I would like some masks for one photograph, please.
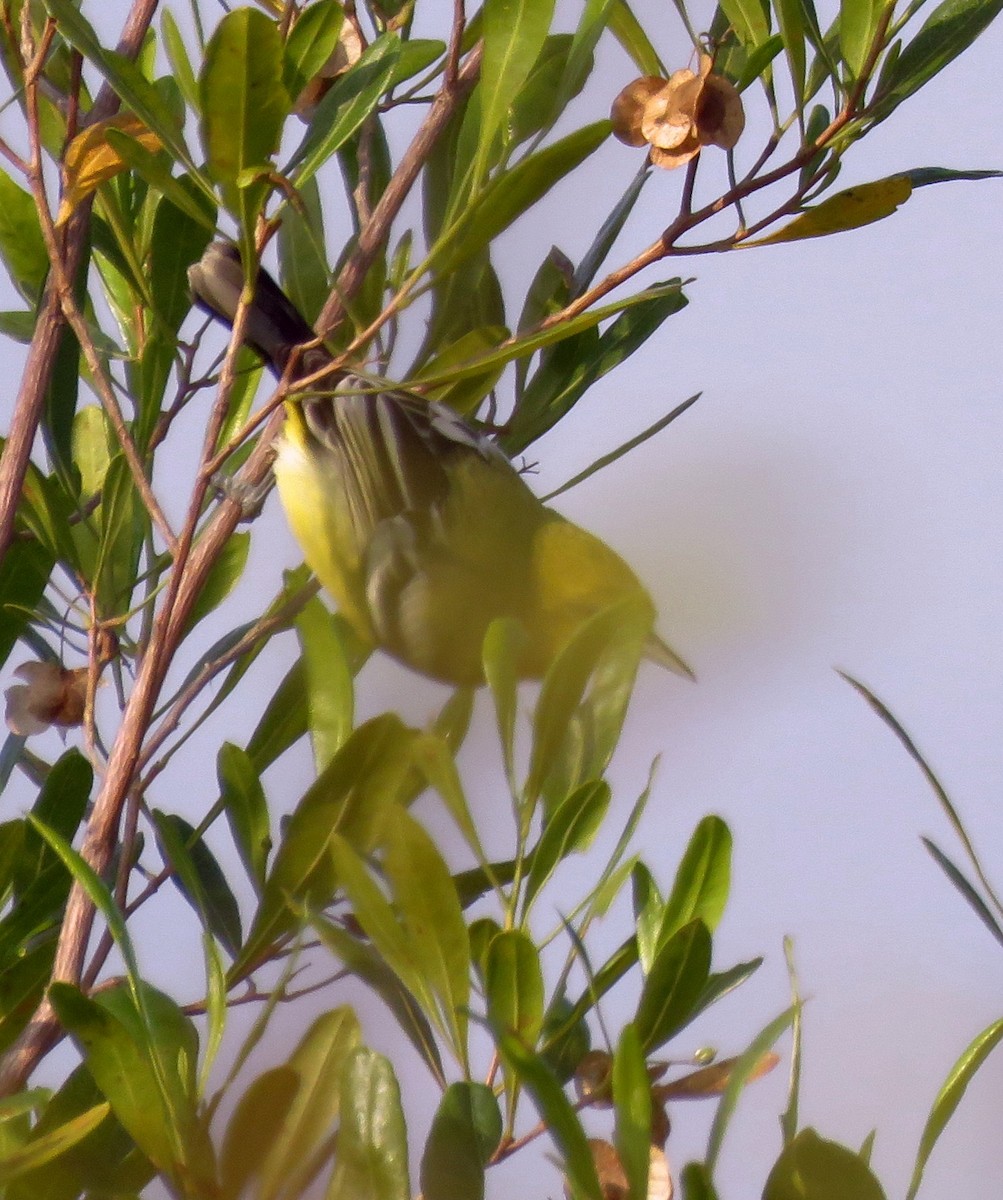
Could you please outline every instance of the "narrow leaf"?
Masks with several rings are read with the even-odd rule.
[[[303,140],[282,170],[299,188],[352,137],[375,108],[390,85],[401,51],[400,38],[391,34],[385,34],[370,45],[349,71],[337,79],[314,113]]]
[[[910,197],[914,186],[907,175],[899,174],[848,189],[807,210],[776,233],[744,243],[745,246],[761,246],[826,236],[864,226],[890,216]]]
[[[615,1144],[619,1158],[629,1182],[629,1200],[646,1200],[648,1193],[651,1137],[652,1101],[650,1080],[640,1039],[633,1023],[627,1023],[621,1032],[613,1059],[612,1074],[613,1099],[616,1117],[615,1130]]]
[[[474,171],[476,179],[482,178],[487,170],[495,138],[507,117],[510,107],[526,80],[543,47],[553,16],[554,0],[485,0],[483,7],[483,35],[484,51],[481,71],[482,91],[481,123],[478,150]]]
[[[660,949],[645,980],[638,1005],[635,1023],[645,1053],[649,1053],[665,1043],[684,1027],[691,1018],[708,979],[711,959],[711,939],[706,927],[700,920],[694,920],[676,932]]]
[[[913,1200],[919,1189],[927,1162],[939,1138],[954,1114],[968,1086],[989,1055],[1003,1039],[1003,1018],[991,1024],[973,1040],[955,1064],[935,1100],[921,1137],[914,1168],[905,1200]]]

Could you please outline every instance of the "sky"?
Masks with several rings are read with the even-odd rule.
[[[560,511],[603,536],[633,564],[657,599],[661,630],[698,672],[695,686],[646,668],[611,775],[618,811],[626,812],[660,755],[653,798],[637,843],[665,887],[694,825],[708,811],[725,816],[735,835],[734,893],[715,942],[715,968],[764,954],[765,966],[747,986],[707,1014],[672,1052],[684,1056],[707,1044],[733,1054],[789,1002],[782,938],[792,937],[806,1005],[802,1120],[854,1146],[877,1127],[873,1162],[891,1197],[903,1194],[928,1105],[969,1039],[999,1016],[1003,957],[922,848],[921,833],[959,853],[927,785],[896,739],[833,668],[861,678],[895,712],[939,772],[992,873],[1001,874],[1003,753],[1003,553],[1003,346],[999,249],[1003,180],[924,187],[893,218],[839,237],[679,261],[649,276],[691,275],[690,303],[627,365],[597,386],[560,431],[534,446],[539,491],[548,491],[697,391],[702,399],[670,429],[559,500]],[[913,167],[1003,168],[1003,109],[995,82],[1003,41],[998,27],[850,153],[842,176],[847,186]],[[977,1078],[929,1165],[923,1194],[996,1200],[1003,1168],[998,1118],[1003,1089],[1003,1058],[994,1058]],[[574,257],[638,166],[638,152],[611,143],[586,182],[557,191],[534,229],[516,225],[503,242],[506,280],[523,284],[553,241]],[[755,1195],[777,1150],[786,1079],[782,1068],[747,1091],[723,1154],[717,1183],[724,1198]],[[403,703],[410,720],[425,720],[442,695],[385,659],[371,663],[360,682],[362,716]],[[673,210],[680,176],[661,172],[650,181],[622,239],[625,253],[647,246]],[[253,595],[298,558],[273,501],[261,524]],[[702,1152],[711,1110],[678,1104],[668,1151],[675,1165]],[[489,1196],[559,1194],[556,1171],[542,1193],[538,1158],[527,1157],[490,1180]],[[593,120],[636,72],[612,45],[584,102]],[[302,754],[268,780],[279,806],[290,806],[309,781],[309,758]],[[428,1080],[408,1068],[403,1089],[420,1137]],[[462,757],[472,777],[493,747],[486,719]],[[173,779],[177,791],[159,802],[206,807],[197,779]],[[687,50],[668,22],[662,53],[672,67],[685,65]],[[565,884],[570,896],[601,860],[601,846]],[[614,992],[607,1012],[612,1026],[629,1016],[629,999]],[[436,833],[448,828],[434,805],[423,801],[418,813]],[[229,712],[213,735],[235,737],[247,717]],[[620,941],[630,914],[615,911],[603,936]],[[385,1051],[393,1034],[371,1017],[366,1032]],[[169,946],[156,968],[170,979],[180,967]],[[660,0],[637,1],[639,15],[667,10]],[[285,1033],[294,1042],[303,1026],[300,1014]]]

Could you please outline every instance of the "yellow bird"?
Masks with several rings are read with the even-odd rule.
[[[273,470],[283,506],[307,562],[360,638],[430,677],[458,685],[483,683],[482,642],[493,619],[517,618],[527,634],[519,671],[524,678],[541,678],[581,623],[619,602],[634,598],[655,618],[652,600],[627,564],[603,542],[540,502],[498,446],[448,407],[397,391],[378,390],[357,375],[342,373],[333,388],[295,396],[286,402],[286,420]],[[295,347],[316,340],[313,330],[267,272],[261,270],[244,337],[281,376]],[[231,324],[245,279],[235,246],[215,242],[188,274],[196,299],[208,312]],[[690,668],[652,631],[645,644],[645,656],[689,678]],[[321,369],[330,356],[318,347],[304,354],[296,368],[300,377]]]

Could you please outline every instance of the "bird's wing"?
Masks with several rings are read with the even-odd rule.
[[[375,385],[354,375],[346,375],[331,393],[302,400],[302,411],[306,427],[319,450],[333,457],[332,467],[339,472],[354,523],[361,529],[374,530],[381,522],[403,516],[433,515],[446,501],[463,459],[474,459],[504,471],[515,471],[497,446],[448,408],[398,392],[376,390]]]

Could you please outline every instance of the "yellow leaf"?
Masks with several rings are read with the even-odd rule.
[[[824,236],[867,225],[891,215],[911,194],[914,186],[907,175],[894,175],[881,180],[852,187],[807,210],[778,232],[766,237],[743,243],[744,246],[759,246]]]
[[[133,138],[152,154],[163,148],[160,139],[133,114],[121,113],[113,117],[89,126],[74,138],[66,148],[63,165],[63,190],[57,222],[62,224],[80,203],[102,183],[106,182],[128,166],[107,141],[108,129],[114,129]]]

